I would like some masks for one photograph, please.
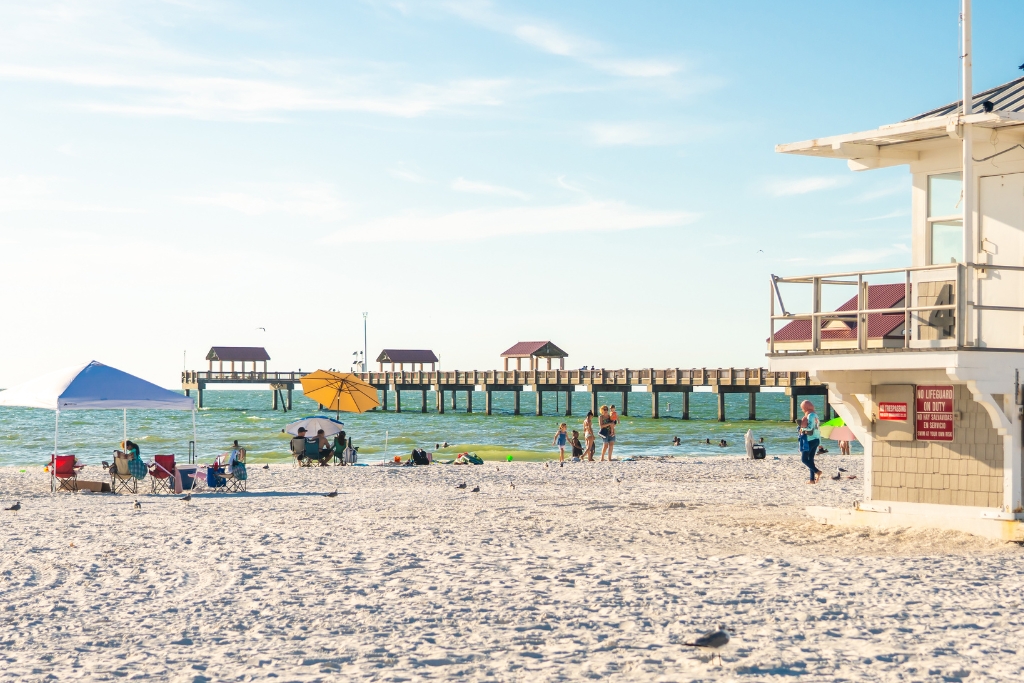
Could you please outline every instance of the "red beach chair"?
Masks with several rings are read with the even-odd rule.
[[[51,479],[51,492],[55,492],[61,490],[65,490],[73,492],[77,490],[77,478],[78,472],[86,466],[77,464],[76,455],[55,455],[51,457],[50,469]]]
[[[174,493],[175,456],[172,454],[168,455],[153,455],[154,460],[150,465],[149,473],[152,481],[152,489],[153,493],[161,492],[170,493]]]

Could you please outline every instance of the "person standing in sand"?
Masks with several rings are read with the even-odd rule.
[[[559,461],[564,462],[565,449],[567,442],[567,423],[561,423],[556,433],[553,441],[553,445],[557,445],[559,449]]]
[[[595,438],[592,422],[593,414],[592,410],[588,412],[583,422],[584,436],[586,445],[584,455],[588,460],[592,462],[594,453],[596,449]]]
[[[600,460],[604,462],[607,453],[608,462],[612,460],[612,456],[615,439],[615,424],[611,417],[608,406],[601,406],[599,418],[599,432],[603,440],[602,454]]]
[[[808,400],[801,402],[801,407],[805,417],[801,419],[799,428],[801,457],[802,463],[809,468],[810,474],[809,484],[816,484],[822,472],[815,466],[814,457],[820,444],[819,419],[815,411],[813,403]]]

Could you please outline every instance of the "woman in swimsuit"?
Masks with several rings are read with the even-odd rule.
[[[592,462],[594,453],[596,449],[595,438],[592,422],[593,415],[593,411],[588,411],[583,423],[585,443],[586,445],[584,455],[588,460]]]

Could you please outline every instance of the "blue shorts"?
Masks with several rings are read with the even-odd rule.
[[[614,443],[616,438],[614,434],[611,434],[607,436],[602,435],[603,442],[607,444],[610,443]]]

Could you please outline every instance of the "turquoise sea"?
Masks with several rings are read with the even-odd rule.
[[[387,456],[407,455],[415,446],[433,450],[436,443],[452,444],[440,456],[469,450],[489,459],[504,459],[511,453],[516,460],[558,457],[551,440],[561,421],[582,432],[581,422],[589,406],[589,394],[576,393],[572,418],[563,417],[565,395],[544,394],[544,417],[535,417],[535,393],[521,393],[522,416],[514,416],[511,393],[494,393],[493,415],[465,412],[465,394],[458,394],[457,410],[436,414],[434,392],[428,393],[428,414],[421,413],[418,392],[403,393],[403,413],[379,412],[340,415],[364,463],[384,458],[387,433]],[[696,392],[691,395],[690,421],[680,420],[681,404],[678,396],[661,395],[662,419],[651,419],[651,394],[631,393],[628,417],[621,417],[615,452],[616,456],[701,455],[743,454],[743,435],[748,428],[764,439],[769,454],[796,453],[795,427],[788,421],[788,398],[782,393],[761,393],[757,399],[758,420],[716,421],[716,395]],[[206,391],[204,409],[196,414],[197,450],[201,462],[226,449],[235,438],[247,448],[252,462],[288,462],[288,436],[281,432],[287,422],[317,413],[316,404],[295,393],[292,412],[273,411],[270,390]],[[43,465],[48,461],[54,441],[54,412],[36,409],[0,408],[0,465]],[[122,438],[122,411],[73,411],[60,414],[60,452],[75,454],[89,464],[107,460]],[[156,453],[173,453],[184,459],[192,436],[192,414],[169,411],[128,411],[128,437],[140,445],[144,458]],[[746,418],[748,412],[746,395],[727,395],[727,415]],[[603,403],[618,403],[621,395],[612,393],[600,395]],[[474,409],[483,411],[484,395],[479,392],[474,396]],[[837,452],[837,443],[825,440],[825,447]],[[671,446],[674,435],[682,439],[681,447]],[[726,449],[717,445],[721,438],[728,442]]]

